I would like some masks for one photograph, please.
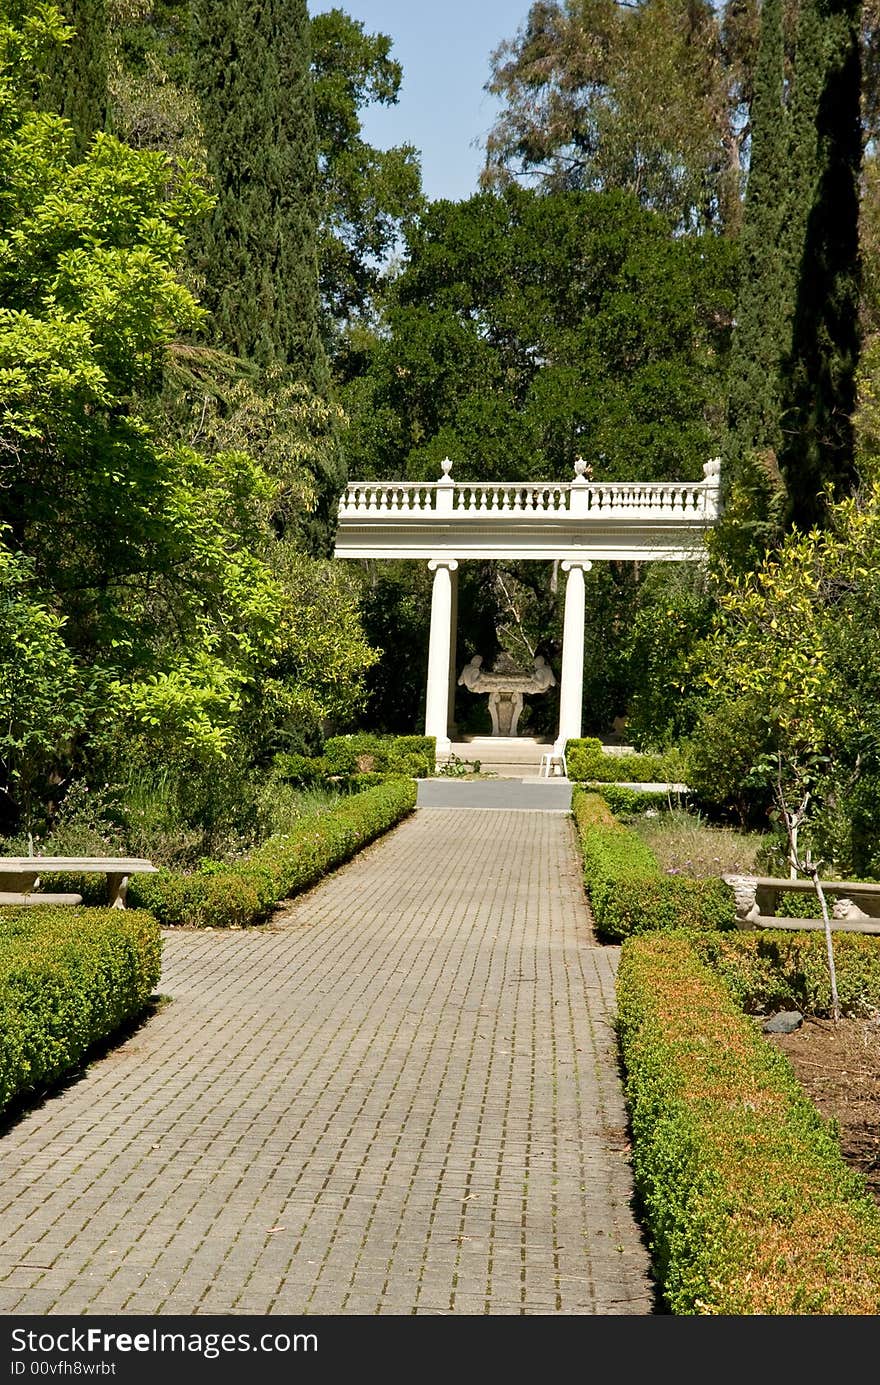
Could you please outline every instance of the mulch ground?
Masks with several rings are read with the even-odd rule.
[[[880,1204],[880,1017],[866,1019],[844,1019],[835,1024],[832,1020],[806,1019],[799,1030],[792,1034],[766,1037],[788,1056],[803,1087],[822,1115],[837,1120],[843,1154],[849,1165],[862,1173],[875,1200]]]

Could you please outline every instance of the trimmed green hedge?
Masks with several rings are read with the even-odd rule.
[[[91,1045],[112,1035],[115,1030],[141,1013],[160,978],[161,938],[156,919],[140,911],[42,906],[0,908],[0,1110],[18,1095],[51,1082],[75,1067]]]
[[[627,940],[623,947],[617,982],[620,1033],[632,1127],[634,1175],[650,1237],[655,1271],[667,1306],[673,1314],[739,1315],[876,1314],[880,1311],[880,1211],[866,1191],[863,1179],[845,1165],[836,1135],[805,1096],[786,1058],[763,1039],[754,1021],[743,1015],[720,979],[698,960],[688,939],[670,936]]]
[[[292,896],[318,882],[324,875],[401,820],[415,807],[416,785],[413,779],[387,779],[381,784],[342,800],[326,811],[304,818],[293,833],[271,838],[236,864],[206,863],[200,871],[190,874],[168,871],[131,877],[128,895],[130,903],[149,909],[164,926],[184,925],[221,927],[244,926],[262,921],[278,901]]]
[[[606,753],[599,738],[583,738],[567,741],[566,758],[568,777],[572,780],[602,783],[625,782],[639,783],[658,782],[665,783],[682,782],[684,774],[682,759],[678,751],[674,750],[661,754],[637,754],[615,755]]]
[[[651,849],[632,831],[615,819],[603,797],[574,788],[572,798],[572,808],[580,840],[584,878],[598,934],[606,941],[619,941],[632,934],[681,928],[720,929],[735,927],[735,909],[731,890],[719,879],[699,879],[664,875]]]
[[[670,806],[670,797],[668,791],[649,791],[634,789],[618,784],[609,783],[590,785],[590,792],[601,796],[615,815],[638,815],[654,811],[667,811]],[[674,794],[675,807],[684,802],[682,795]]]
[[[357,785],[365,775],[423,778],[433,775],[436,764],[436,738],[423,736],[383,736],[364,732],[329,738],[325,743],[320,756],[314,757],[283,753],[276,756],[272,766],[274,777],[295,784],[305,786],[330,780],[347,780]]]
[[[739,930],[722,934],[693,936],[692,943],[697,955],[723,978],[737,1003],[748,1012],[796,1008],[808,1015],[831,1015],[830,983],[824,931],[794,932],[761,929],[753,931]],[[880,1010],[880,936],[834,932],[834,947],[838,994],[843,1013],[856,1015]]]

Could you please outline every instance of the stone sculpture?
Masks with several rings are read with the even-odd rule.
[[[502,651],[489,672],[482,669],[483,657],[475,654],[463,668],[457,683],[475,693],[487,693],[493,736],[516,737],[524,694],[542,694],[557,683],[555,675],[543,656],[534,656],[532,672],[522,671],[508,653]]]

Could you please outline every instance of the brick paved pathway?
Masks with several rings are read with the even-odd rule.
[[[178,932],[166,936],[162,992],[173,1000],[74,1082],[10,1124],[0,1142],[0,1311],[4,1313],[507,1314],[647,1314],[653,1310],[647,1257],[628,1206],[631,1186],[610,1016],[616,950],[593,946],[575,859],[572,824],[563,814],[424,809],[296,904],[270,928],[243,932]]]

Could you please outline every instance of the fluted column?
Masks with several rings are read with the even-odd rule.
[[[450,662],[452,654],[453,582],[458,565],[457,560],[430,560],[428,567],[434,572],[429,645],[425,723],[425,734],[436,738],[437,757],[448,757],[452,749],[448,731],[450,676]]]
[[[567,574],[565,595],[562,664],[560,683],[559,731],[554,747],[555,754],[563,753],[567,740],[581,737],[584,664],[585,572],[592,568],[591,561],[563,561],[562,568]]]

